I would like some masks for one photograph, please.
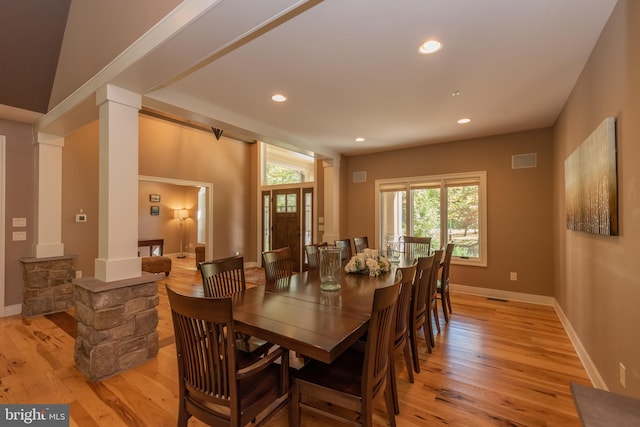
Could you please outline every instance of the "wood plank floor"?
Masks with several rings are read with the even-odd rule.
[[[570,381],[591,385],[589,380],[557,316],[551,307],[500,301],[460,294],[452,294],[454,314],[448,324],[444,325],[433,353],[428,355],[424,341],[420,341],[422,373],[415,375],[415,384],[408,383],[403,357],[396,357],[401,408],[397,421],[398,426],[452,425],[463,426],[578,426],[579,422],[569,389]],[[73,312],[25,319],[18,316],[0,319],[0,403],[70,403],[71,426],[88,427],[146,426],[151,427],[175,426],[177,417],[177,373],[172,326],[164,285],[197,286],[200,280],[192,260],[174,260],[171,277],[159,279],[159,324],[160,350],[157,358],[135,369],[98,383],[88,381],[75,367],[73,360],[74,348]],[[303,425],[313,427],[336,424],[324,418],[303,412]],[[383,399],[377,399],[374,420],[376,426],[387,426]],[[268,422],[269,427],[287,427],[287,413],[284,409]],[[199,427],[205,424],[192,419],[189,425]]]

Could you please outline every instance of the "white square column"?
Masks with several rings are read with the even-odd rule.
[[[137,254],[138,224],[138,140],[139,136],[138,125],[138,112],[141,107],[141,95],[107,84],[96,92],[96,103],[99,107],[99,240],[98,257],[95,261],[95,278],[105,282],[122,280],[141,276],[141,262]]]
[[[61,241],[62,207],[62,149],[64,145],[64,138],[48,134],[38,133],[36,145],[36,161],[37,181],[35,241],[35,258],[55,257],[64,255],[64,246]]]

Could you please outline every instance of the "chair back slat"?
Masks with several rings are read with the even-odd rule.
[[[411,297],[412,290],[417,268],[417,260],[414,264],[408,267],[400,267],[396,270],[402,274],[402,276],[396,310],[396,317],[394,331],[394,343],[401,342],[406,337],[408,330],[408,325]]]
[[[403,236],[404,253],[406,258],[413,259],[430,255],[430,248],[432,237]]]
[[[246,284],[244,270],[244,263],[242,255],[199,263],[205,297],[219,298],[233,295],[246,289]]]
[[[365,251],[363,250],[369,247],[368,243],[368,239],[367,235],[362,237],[355,237],[354,240],[354,244],[356,253],[361,253]]]
[[[402,273],[396,275],[395,283],[390,286],[379,288],[375,290],[372,312],[369,322],[363,367],[362,386],[363,399],[370,399],[386,382],[390,357],[390,348],[392,331],[395,319],[396,306],[402,275]]]
[[[340,240],[335,240],[334,243],[336,247],[342,248],[342,252],[341,257],[342,261],[347,261],[351,259],[352,255],[351,240],[349,239],[342,239]]]
[[[216,404],[229,407],[233,404],[232,400],[236,394],[235,334],[234,329],[231,298],[203,298],[191,297],[178,294],[167,287],[174,327],[180,382],[191,394],[198,395]]]
[[[289,247],[286,247],[263,252],[263,265],[265,269],[266,282],[274,282],[280,279],[289,278],[292,274],[292,261]]]
[[[328,246],[328,242],[323,242],[321,243],[312,244],[308,245],[305,245],[305,250],[307,257],[307,262],[309,270],[315,270],[319,269],[320,261],[320,257],[319,248]]]

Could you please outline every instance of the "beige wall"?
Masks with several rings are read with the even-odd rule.
[[[4,226],[5,232],[5,307],[22,303],[23,283],[23,268],[20,259],[33,256],[35,212],[35,165],[34,158],[35,150],[32,130],[31,126],[0,119],[0,134],[6,137],[6,178],[5,204],[6,214]],[[12,228],[12,218],[27,218],[27,228]],[[26,241],[12,241],[12,231],[27,231],[27,237]]]
[[[640,4],[635,0],[620,0],[617,5],[557,122],[554,131],[554,202],[555,296],[610,390],[640,398],[640,342],[634,330],[640,322],[640,263],[638,259],[640,252],[640,170],[638,163],[640,152]],[[564,161],[607,116],[614,116],[617,120],[619,214],[620,237],[599,236],[567,230],[564,220]],[[619,363],[626,365],[627,387],[623,390],[618,381]]]
[[[180,238],[180,231],[179,220],[174,216],[175,210],[184,208],[189,211],[189,217],[183,221],[183,249],[186,254],[194,254],[194,246],[197,242],[197,234],[198,220],[197,215],[198,195],[199,187],[176,185],[155,182],[139,181],[138,225],[138,238],[164,238],[164,255],[174,255],[180,252],[179,242]],[[149,198],[150,194],[160,195],[160,202],[151,202]],[[160,215],[151,215],[151,206],[159,206]]]
[[[257,210],[252,194],[256,187],[252,180],[255,176],[250,168],[255,167],[255,146],[224,138],[218,140],[210,133],[170,124],[162,121],[141,116],[139,123],[140,127],[139,171],[140,175],[209,183],[213,184],[213,227],[212,257],[219,258],[232,255],[237,251],[244,255],[246,261],[256,261],[255,238],[256,233],[255,214]],[[98,244],[98,123],[94,122],[65,138],[65,146],[63,150],[63,213],[62,240],[65,245],[65,253],[78,254],[77,267],[86,276],[94,275],[94,261],[97,256]],[[82,208],[88,217],[87,223],[74,223],[75,215]],[[166,253],[178,252],[171,247],[177,244],[177,238],[167,237]],[[195,222],[187,220],[186,227],[189,233],[195,233]],[[195,237],[189,237],[187,244],[195,241]],[[141,213],[148,215],[148,207]]]
[[[374,180],[383,179],[478,171],[487,171],[488,225],[488,264],[487,268],[453,265],[451,271],[452,283],[509,291],[549,296],[553,293],[552,276],[551,190],[552,144],[552,134],[550,128],[471,140],[432,145],[348,158],[347,209],[347,231],[350,237],[365,235],[369,237],[370,245],[375,235],[374,212]],[[538,168],[511,170],[511,155],[537,152]],[[352,174],[358,171],[366,171],[368,180],[364,183],[353,183]],[[510,281],[510,272],[518,272],[518,281]],[[378,248],[381,242],[372,242]]]

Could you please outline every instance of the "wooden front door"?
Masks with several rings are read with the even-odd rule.
[[[300,189],[273,190],[272,215],[272,243],[271,247],[275,249],[289,246],[293,262],[293,271],[300,271],[300,259],[301,237],[300,226],[301,222],[300,205]]]

